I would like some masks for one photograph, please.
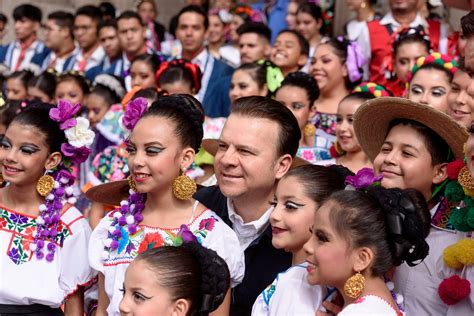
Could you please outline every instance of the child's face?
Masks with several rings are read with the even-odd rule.
[[[27,99],[27,91],[21,80],[17,78],[11,78],[6,81],[6,96],[8,100],[23,100]]]
[[[238,15],[234,14],[232,17],[232,19],[229,26],[230,31],[230,35],[231,39],[233,42],[237,42],[239,37],[237,30],[240,26],[244,24],[245,21]]]
[[[451,83],[451,89],[447,96],[448,104],[448,108],[447,113],[455,120],[464,127],[469,128],[471,124],[471,106],[473,106],[474,101],[472,97],[467,93],[467,89],[470,83],[471,79],[469,75],[465,72],[459,69],[455,74]]]
[[[123,297],[119,307],[121,315],[141,315],[145,316],[160,315],[169,316],[186,315],[188,308],[183,311],[177,310],[176,302],[172,300],[171,296],[167,289],[158,284],[156,272],[150,269],[143,260],[139,260],[132,262],[125,272],[125,279],[123,285]]]
[[[304,186],[300,183],[296,177],[289,176],[282,179],[278,184],[275,194],[275,198],[273,202],[275,206],[270,218],[270,223],[272,227],[272,243],[275,248],[285,250],[293,253],[300,252],[303,246],[309,239],[311,235],[309,230],[314,219],[314,215],[318,205],[310,198],[304,194],[305,190]]]
[[[132,87],[138,86],[143,89],[156,87],[156,85],[154,73],[150,66],[146,62],[142,61],[137,61],[132,64],[130,71]]]
[[[314,38],[314,37],[319,35],[319,29],[320,31],[322,21],[318,21],[313,18],[310,14],[302,12],[301,12],[296,15],[296,29],[305,39],[309,41]]]
[[[448,94],[451,88],[447,75],[443,71],[435,69],[420,69],[415,74],[410,83],[408,94],[408,99],[417,102],[425,104],[438,110],[446,113],[448,109]]]
[[[267,88],[260,88],[258,84],[252,77],[248,71],[244,70],[237,70],[232,74],[231,84],[229,92],[229,96],[232,103],[239,98],[247,96],[265,96],[267,92]]]
[[[308,271],[307,280],[310,285],[322,285],[335,286],[340,288],[349,277],[353,275],[353,252],[349,250],[349,243],[335,231],[329,217],[330,212],[334,202],[332,201],[326,201],[315,213],[311,236],[308,242],[304,245],[304,249],[307,256],[306,260],[308,264],[307,271]]]
[[[373,163],[376,175],[382,174],[384,176],[381,183],[384,188],[416,189],[422,193],[428,201],[431,197],[432,185],[442,182],[445,178],[439,178],[439,171],[441,164],[433,166],[431,155],[427,148],[425,137],[418,132],[413,127],[404,125],[396,125],[389,132],[380,150]]]
[[[84,94],[80,87],[76,82],[69,80],[68,81],[64,81],[59,83],[56,88],[55,97],[56,102],[57,102],[61,99],[65,99],[73,104],[83,104],[84,96]]]
[[[298,7],[298,3],[294,1],[290,1],[288,4],[286,20],[288,27],[288,29],[292,30],[296,29],[296,14]]]
[[[303,88],[294,86],[284,86],[277,90],[276,94],[275,99],[284,105],[291,110],[294,115],[297,119],[300,129],[303,130],[305,126],[315,113],[315,108],[312,104],[311,105],[306,92]]]
[[[45,93],[38,88],[36,87],[28,87],[27,92],[28,90],[28,97],[27,95],[28,100],[41,100],[41,102],[48,103],[49,103],[52,101],[50,97]]]
[[[336,134],[337,139],[342,149],[346,152],[357,152],[361,151],[360,145],[356,137],[353,127],[353,118],[354,114],[358,108],[361,104],[360,100],[349,99],[341,102],[338,107],[337,117]]]
[[[317,82],[319,89],[322,93],[326,93],[341,84],[345,85],[345,79],[347,76],[347,67],[342,63],[340,58],[333,52],[333,50],[329,44],[322,44],[316,49],[309,72],[314,77]]]
[[[207,38],[210,44],[211,43],[218,43],[222,41],[224,37],[225,33],[225,27],[223,23],[219,18],[217,15],[210,15],[209,18],[209,26],[207,32]]]
[[[108,110],[110,105],[108,104],[104,98],[96,94],[92,93],[87,98],[86,107],[87,105],[88,114],[88,118],[92,127],[95,128],[96,126],[101,120],[104,117]]]
[[[306,62],[308,57],[305,55],[301,55],[301,48],[299,42],[297,38],[294,34],[285,32],[281,34],[277,37],[273,47],[271,51],[271,55],[270,60],[274,63],[286,74],[292,72],[297,71],[304,66]]]
[[[428,51],[426,50],[426,46],[420,43],[417,42],[413,43],[409,43],[403,44],[398,47],[395,57],[394,64],[394,71],[397,77],[403,84],[407,82],[407,76],[409,72],[415,64],[417,59],[420,57],[428,55]]]

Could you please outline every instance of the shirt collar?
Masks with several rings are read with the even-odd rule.
[[[390,10],[380,21],[381,26],[382,25],[391,25],[395,27],[396,28],[400,27],[400,22],[396,21],[391,12]],[[428,24],[426,20],[418,13],[417,14],[415,18],[409,25],[411,27],[415,27],[421,25],[426,28]]]
[[[234,225],[237,221],[242,223],[242,226],[253,227],[258,233],[259,234],[263,232],[267,226],[271,214],[274,208],[273,206],[270,206],[260,218],[254,221],[246,223],[245,224],[242,218],[242,217],[235,212],[235,208],[233,206],[233,202],[228,197],[227,201],[227,205],[230,222],[231,221]]]
[[[200,68],[201,72],[204,72],[206,64],[207,63],[209,54],[206,48],[204,48],[196,57],[191,60],[192,63],[197,64]]]
[[[38,41],[40,40],[36,40],[26,49],[29,50],[36,50],[36,49],[40,42]],[[15,48],[21,49],[21,45],[20,41],[16,40],[18,41],[15,41]]]

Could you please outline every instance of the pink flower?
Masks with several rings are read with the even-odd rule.
[[[131,131],[148,108],[148,102],[146,98],[140,97],[131,101],[127,104],[125,112],[122,121],[123,125],[129,130]]]
[[[60,123],[60,128],[63,130],[76,126],[76,121],[73,117],[78,113],[81,107],[81,104],[72,105],[69,101],[65,100],[59,100],[56,108],[52,108],[49,113],[50,118]]]

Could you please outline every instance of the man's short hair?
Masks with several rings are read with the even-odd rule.
[[[42,10],[37,7],[33,5],[27,4],[17,6],[14,10],[13,13],[14,22],[20,20],[24,18],[40,23],[41,23],[42,17]]]
[[[264,23],[258,22],[247,22],[243,24],[237,29],[237,33],[240,37],[243,34],[249,33],[253,33],[257,34],[260,38],[267,40],[269,44],[271,41],[271,31]]]
[[[465,38],[469,38],[473,36],[474,36],[474,9],[467,14],[461,18],[461,26],[463,35]]]
[[[116,30],[118,29],[117,25],[117,21],[114,19],[107,19],[105,20],[101,20],[98,26],[98,31],[99,33],[102,28],[110,27],[115,29]]]
[[[95,21],[98,24],[102,18],[102,14],[99,8],[95,6],[91,5],[86,5],[81,7],[76,11],[75,16],[76,17],[80,15],[83,15],[88,17]]]
[[[74,24],[74,17],[71,13],[63,11],[55,11],[51,13],[47,16],[48,21],[49,20],[54,20],[54,21],[59,27],[64,28],[68,28],[70,33],[71,37],[74,38],[73,32]]]
[[[101,11],[102,15],[103,18],[109,16],[113,18],[115,18],[116,14],[116,10],[115,6],[111,3],[107,1],[108,2],[103,2],[98,5],[99,10]]]
[[[8,19],[6,15],[0,12],[0,22],[4,22],[2,23],[6,24],[8,23]]]
[[[177,25],[179,25],[179,20],[182,14],[183,15],[185,13],[196,13],[200,15],[204,18],[204,27],[207,31],[209,24],[208,16],[202,7],[195,5],[189,5],[185,7],[178,13],[177,18]]]
[[[288,29],[280,31],[277,37],[285,33],[289,33],[294,35],[297,39],[301,49],[301,54],[309,56],[309,53],[310,49],[309,42],[298,32],[294,30],[290,30]]]
[[[278,142],[277,147],[277,152],[278,158],[289,153],[293,158],[296,154],[298,149],[301,136],[301,132],[297,120],[291,111],[285,106],[279,102],[270,98],[257,96],[256,96],[238,98],[232,106],[231,115],[236,114],[248,117],[270,120],[278,124],[279,128]]]
[[[136,19],[143,28],[144,24],[144,23],[138,13],[134,11],[128,10],[120,14],[118,18],[117,19],[117,25],[120,20]]]

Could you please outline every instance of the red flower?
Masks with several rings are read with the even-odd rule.
[[[164,241],[160,233],[149,233],[151,234],[146,234],[144,239],[143,240],[140,244],[138,251],[138,253],[141,253],[149,249],[160,247],[164,245]]]
[[[200,230],[203,230],[212,231],[214,227],[215,223],[215,218],[211,217],[210,218],[204,219],[200,222],[199,227]]]
[[[451,277],[443,280],[439,286],[438,293],[443,302],[448,305],[452,305],[456,304],[467,297],[470,293],[470,282],[465,279],[461,279],[457,274]]]
[[[7,222],[6,219],[2,218],[0,218],[0,229],[6,226]]]
[[[452,162],[447,165],[447,173],[448,177],[450,180],[454,180],[456,181],[460,172],[460,171],[464,166],[464,161],[459,159]]]

